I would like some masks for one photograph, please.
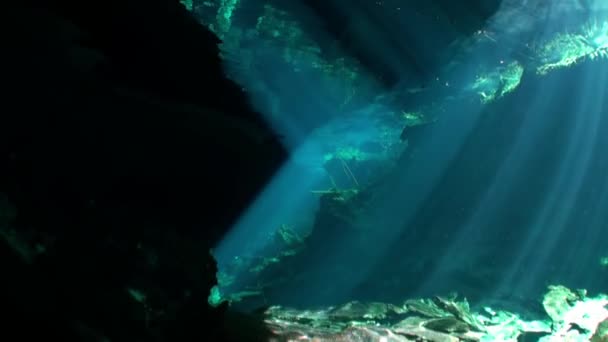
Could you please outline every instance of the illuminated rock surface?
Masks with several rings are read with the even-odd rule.
[[[523,319],[518,313],[499,310],[487,307],[482,308],[481,312],[470,311],[466,300],[461,301],[442,298],[409,300],[399,305],[376,303],[367,304],[355,302],[322,310],[296,310],[279,307],[271,307],[266,312],[266,322],[279,341],[379,341],[383,342],[398,341],[456,342],[461,341],[500,342],[533,341],[554,342],[561,341],[604,341],[607,333],[608,297],[603,295],[595,297],[586,297],[582,290],[578,294],[562,286],[551,286],[545,296],[543,302],[548,317],[540,317],[536,320]]]

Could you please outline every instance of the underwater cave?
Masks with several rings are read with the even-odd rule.
[[[4,272],[1,295],[4,340],[133,341],[340,341],[416,342],[501,341],[608,341],[608,100],[608,2],[599,0],[111,0],[86,2],[26,0],[2,5],[3,94],[0,128],[0,253]]]

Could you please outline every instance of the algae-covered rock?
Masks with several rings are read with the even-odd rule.
[[[591,342],[608,342],[608,318],[607,318],[599,324],[595,332],[591,338]]]
[[[608,297],[604,295],[588,298],[585,291],[573,291],[563,286],[550,286],[549,291],[545,296],[543,302],[543,306],[553,322],[553,334],[539,340],[544,342],[551,341],[589,341],[593,333],[599,330],[600,323],[608,317]]]
[[[396,328],[396,332],[407,337],[411,338],[415,341],[441,342],[458,342],[459,338],[448,334],[427,329],[423,327],[416,327],[418,328],[403,330],[405,329]]]
[[[430,320],[424,323],[423,326],[431,330],[449,333],[465,333],[470,330],[469,325],[462,321],[454,317],[444,317],[446,318],[441,318]]]
[[[403,330],[414,328],[421,326],[426,322],[429,320],[426,318],[421,317],[417,316],[410,316],[395,324],[390,328],[394,330],[400,329]]]
[[[518,313],[484,307],[481,313],[472,311],[467,300],[459,301],[455,298],[436,297],[432,299],[409,299],[401,306],[385,303],[374,302],[370,303],[352,302],[336,307],[330,307],[323,310],[296,310],[277,307],[270,308],[267,312],[267,322],[279,336],[295,340],[327,342],[332,341],[382,341],[459,342],[463,341],[496,342],[563,342],[567,341],[586,342],[608,342],[608,296],[588,297],[585,291],[574,291],[562,286],[551,286],[544,298],[543,303],[547,312],[547,319],[524,320]]]
[[[341,319],[355,319],[378,320],[386,319],[387,317],[405,313],[407,310],[397,306],[389,304],[376,302],[369,303],[367,304],[359,302],[350,302],[333,310],[329,313],[332,318]]]
[[[543,301],[543,306],[546,312],[554,322],[558,322],[562,320],[565,313],[572,309],[572,303],[580,299],[578,295],[566,287],[560,285],[558,286],[549,286],[549,291],[545,295]]]
[[[466,299],[461,302],[458,302],[454,300],[450,300],[440,297],[435,297],[435,301],[439,307],[443,309],[453,315],[461,321],[466,323],[472,330],[479,331],[485,331],[485,329],[475,316],[472,315],[470,311],[470,307]]]
[[[432,300],[426,299],[413,299],[405,301],[405,306],[409,310],[417,313],[427,317],[434,318],[446,317],[451,315],[442,309],[436,304]]]

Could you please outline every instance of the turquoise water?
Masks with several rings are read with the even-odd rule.
[[[544,6],[539,2],[503,1],[486,19],[466,25],[441,20],[435,25],[428,11],[403,14],[401,8],[375,10],[366,15],[387,16],[383,25],[367,17],[359,5],[340,7],[339,12],[365,21],[348,32],[369,35],[354,49],[343,44],[321,22],[325,19],[299,3],[290,6],[244,0],[234,2],[233,10],[215,6],[218,15],[205,20],[223,37],[226,71],[250,93],[253,102],[282,137],[292,156],[214,251],[220,269],[214,301],[226,300],[242,310],[278,304],[302,308],[337,306],[355,300],[394,303],[405,299],[458,293],[477,305],[500,302],[522,310],[543,312],[538,303],[550,284],[585,289],[595,293],[608,292],[606,235],[608,192],[606,176],[608,135],[605,94],[607,65],[605,39],[608,34],[608,17],[598,2],[561,2],[559,6]],[[374,55],[377,69],[362,57]],[[412,38],[418,50],[404,48]],[[377,71],[381,69],[391,73],[391,81]],[[410,19],[409,24],[389,26]]]

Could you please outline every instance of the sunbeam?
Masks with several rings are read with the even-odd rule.
[[[234,3],[230,29],[223,31],[226,71],[249,92],[252,102],[282,138],[292,156],[214,251],[221,270],[215,299],[245,309],[274,304],[308,308],[357,301],[393,302],[408,297],[427,297],[459,292],[481,307],[487,302],[511,301],[512,309],[542,295],[549,285],[556,284],[599,291],[605,284],[600,275],[607,252],[601,251],[606,217],[602,212],[608,191],[600,170],[608,165],[601,148],[606,144],[605,93],[608,46],[608,5],[601,1],[570,1],[512,0],[479,2],[477,9],[458,14],[476,19],[459,20],[452,5],[440,1],[427,7],[415,1],[400,5],[393,1],[357,2],[347,5],[342,1],[298,1],[290,5],[253,0]],[[592,273],[582,265],[594,265]]]

